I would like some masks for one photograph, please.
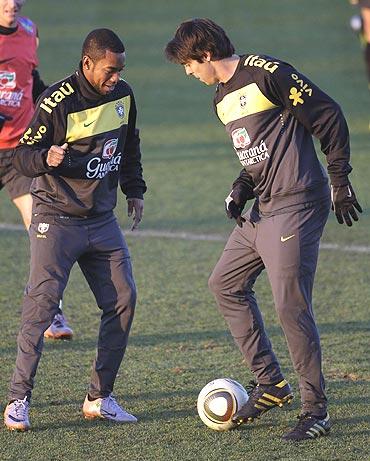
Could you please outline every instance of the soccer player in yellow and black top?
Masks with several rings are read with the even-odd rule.
[[[312,291],[320,240],[330,209],[330,189],[326,173],[315,153],[312,135],[319,139],[327,160],[331,186],[332,205],[338,221],[349,226],[358,219],[357,213],[362,211],[348,178],[351,171],[348,128],[340,107],[311,81],[288,63],[272,57],[253,54],[237,55],[231,42],[222,28],[209,19],[192,19],[181,24],[165,50],[168,60],[184,66],[187,75],[195,77],[207,85],[217,85],[214,103],[216,114],[229,135],[236,153],[243,168],[225,202],[226,214],[238,222],[210,278],[209,285],[234,338],[256,379],[248,402],[232,417],[236,423],[251,421],[272,408],[290,402],[293,396],[291,387],[284,377],[265,331],[262,318],[253,290],[254,282],[262,270],[266,268],[272,289],[276,310],[285,334],[293,364],[298,375],[302,406],[298,424],[284,436],[285,440],[297,441],[314,438],[329,433],[330,426],[321,360],[321,349],[312,306]],[[247,201],[254,199],[253,206],[242,216],[242,211]]]
[[[136,422],[136,418],[121,408],[112,395],[114,382],[126,348],[136,302],[136,292],[128,248],[113,212],[116,203],[118,184],[127,198],[129,216],[133,215],[133,228],[138,226],[143,214],[143,197],[146,187],[142,174],[140,143],[136,122],[136,107],[132,88],[119,76],[125,65],[125,48],[118,36],[109,29],[96,29],[89,34],[84,42],[80,67],[75,73],[50,86],[40,97],[33,117],[13,155],[13,166],[24,175],[35,178],[32,183],[33,213],[31,226],[29,231],[31,252],[30,273],[24,299],[15,370],[10,384],[9,401],[5,411],[5,425],[12,430],[27,430],[30,426],[28,413],[35,375],[41,354],[44,333],[56,312],[73,265],[77,261],[102,311],[96,358],[94,362],[89,390],[83,405],[83,413],[86,418],[106,418],[120,423]]]

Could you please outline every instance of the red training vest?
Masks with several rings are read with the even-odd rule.
[[[0,114],[4,114],[12,117],[12,121],[6,121],[0,135],[0,149],[12,148],[16,146],[24,131],[28,125],[32,117],[34,109],[32,94],[33,79],[32,74],[33,69],[38,65],[37,50],[37,29],[35,24],[28,18],[22,17],[17,20],[18,29],[13,33],[9,35],[4,35],[0,34]]]

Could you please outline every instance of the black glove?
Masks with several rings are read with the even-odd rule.
[[[236,191],[232,190],[225,200],[225,210],[227,215],[229,219],[235,219],[239,227],[242,227],[244,222],[247,221],[241,215],[246,202],[246,200],[242,200],[240,196]]]
[[[350,183],[348,185],[342,186],[335,186],[331,185],[331,189],[332,209],[336,216],[338,223],[342,224],[345,222],[348,226],[352,226],[351,216],[354,221],[358,221],[358,216],[356,210],[362,214],[362,209],[357,200],[353,189]]]
[[[12,117],[2,114],[0,114],[0,131],[1,131],[5,122],[8,121],[12,120]]]

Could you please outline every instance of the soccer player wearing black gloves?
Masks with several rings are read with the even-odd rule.
[[[256,383],[248,401],[234,416],[234,421],[240,424],[254,419],[276,406],[282,406],[293,398],[292,389],[285,379],[264,328],[262,317],[253,290],[254,281],[265,267],[271,284],[277,314],[285,334],[294,367],[298,375],[302,406],[298,424],[284,436],[285,440],[298,441],[315,438],[329,433],[330,425],[322,366],[320,342],[312,307],[312,292],[321,235],[330,210],[330,190],[327,175],[316,155],[312,135],[319,139],[327,160],[332,192],[333,209],[339,222],[351,226],[361,211],[348,177],[351,171],[348,128],[340,107],[311,81],[288,63],[269,56],[249,54],[237,55],[231,42],[222,28],[209,19],[192,19],[181,24],[166,48],[166,55],[169,60],[184,66],[186,74],[196,78],[208,85],[217,85],[214,101],[215,112],[228,133],[243,169],[233,184],[231,193],[225,201],[227,215],[236,220],[237,224],[209,280],[210,288],[237,344],[256,379]],[[254,200],[252,207],[242,215],[243,209],[248,199]]]

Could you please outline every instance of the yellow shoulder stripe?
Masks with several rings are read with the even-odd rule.
[[[246,86],[226,95],[216,106],[217,114],[224,125],[249,115],[272,109],[278,107],[267,98],[263,94],[256,83],[253,83]]]
[[[130,107],[130,96],[125,96],[123,98],[95,107],[78,112],[68,114],[67,119],[66,142],[71,142],[88,137],[93,136],[119,128],[123,125],[128,124],[128,118]]]

